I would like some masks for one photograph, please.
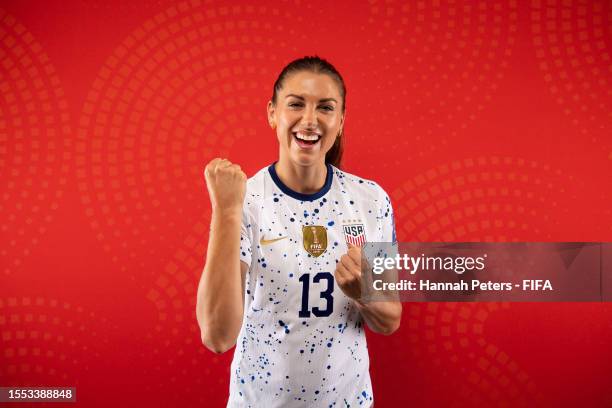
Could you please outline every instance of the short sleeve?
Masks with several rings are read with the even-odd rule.
[[[379,218],[381,222],[381,234],[382,242],[388,242],[396,244],[396,232],[395,227],[394,214],[392,204],[390,199],[386,192],[381,189],[382,195],[380,211]]]
[[[246,201],[243,209],[241,226],[240,239],[240,260],[244,262],[250,266],[251,262],[252,254],[252,242],[253,238],[252,227],[251,221],[247,210]]]
[[[371,248],[375,250],[373,254],[374,257],[383,258],[395,258],[398,253],[398,248],[395,229],[394,214],[391,201],[387,193],[383,189],[379,187],[379,192],[377,201],[378,207],[379,244]]]

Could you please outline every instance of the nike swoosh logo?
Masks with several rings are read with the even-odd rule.
[[[266,240],[263,236],[260,240],[260,244],[263,245],[268,245],[284,239],[288,237],[286,236],[282,237],[273,239]]]

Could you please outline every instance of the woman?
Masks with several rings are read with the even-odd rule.
[[[205,175],[213,210],[206,264],[198,287],[197,314],[204,346],[220,354],[237,344],[231,368],[231,381],[228,407],[286,407],[373,406],[373,396],[369,373],[369,360],[362,320],[376,333],[390,334],[399,327],[402,305],[398,302],[361,302],[360,245],[365,241],[395,241],[391,203],[386,193],[375,183],[339,170],[342,148],[346,89],[343,79],[331,64],[317,57],[306,57],[291,62],[280,74],[267,108],[270,126],[276,130],[279,146],[279,161],[259,171],[247,181],[239,166],[224,159],[214,159],[206,166]]]

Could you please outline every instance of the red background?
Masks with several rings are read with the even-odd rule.
[[[0,275],[0,385],[76,385],[79,406],[225,406],[232,351],[218,357],[202,347],[195,315],[195,292],[204,262],[210,209],[203,178],[204,164],[219,155],[241,164],[249,176],[275,159],[278,145],[266,122],[265,107],[278,72],[292,59],[315,53],[333,62],[348,83],[345,170],[378,181],[390,195],[395,208],[399,241],[610,241],[612,237],[611,188],[611,2],[570,0],[410,2],[388,1],[284,1],[229,4],[221,1],[1,1],[0,8],[0,167],[2,171]],[[401,330],[389,338],[368,333],[376,406],[612,406],[610,388],[612,309],[609,304],[405,303]]]

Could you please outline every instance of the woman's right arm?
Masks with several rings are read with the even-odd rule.
[[[246,176],[239,166],[224,159],[213,159],[206,167],[205,172],[206,182],[212,206],[211,226],[205,265],[198,287],[197,295],[196,314],[201,333],[201,338],[204,345],[213,352],[222,353],[234,346],[241,327],[243,311],[244,278],[248,265],[240,261],[240,234],[242,218],[242,210],[246,188]]]

